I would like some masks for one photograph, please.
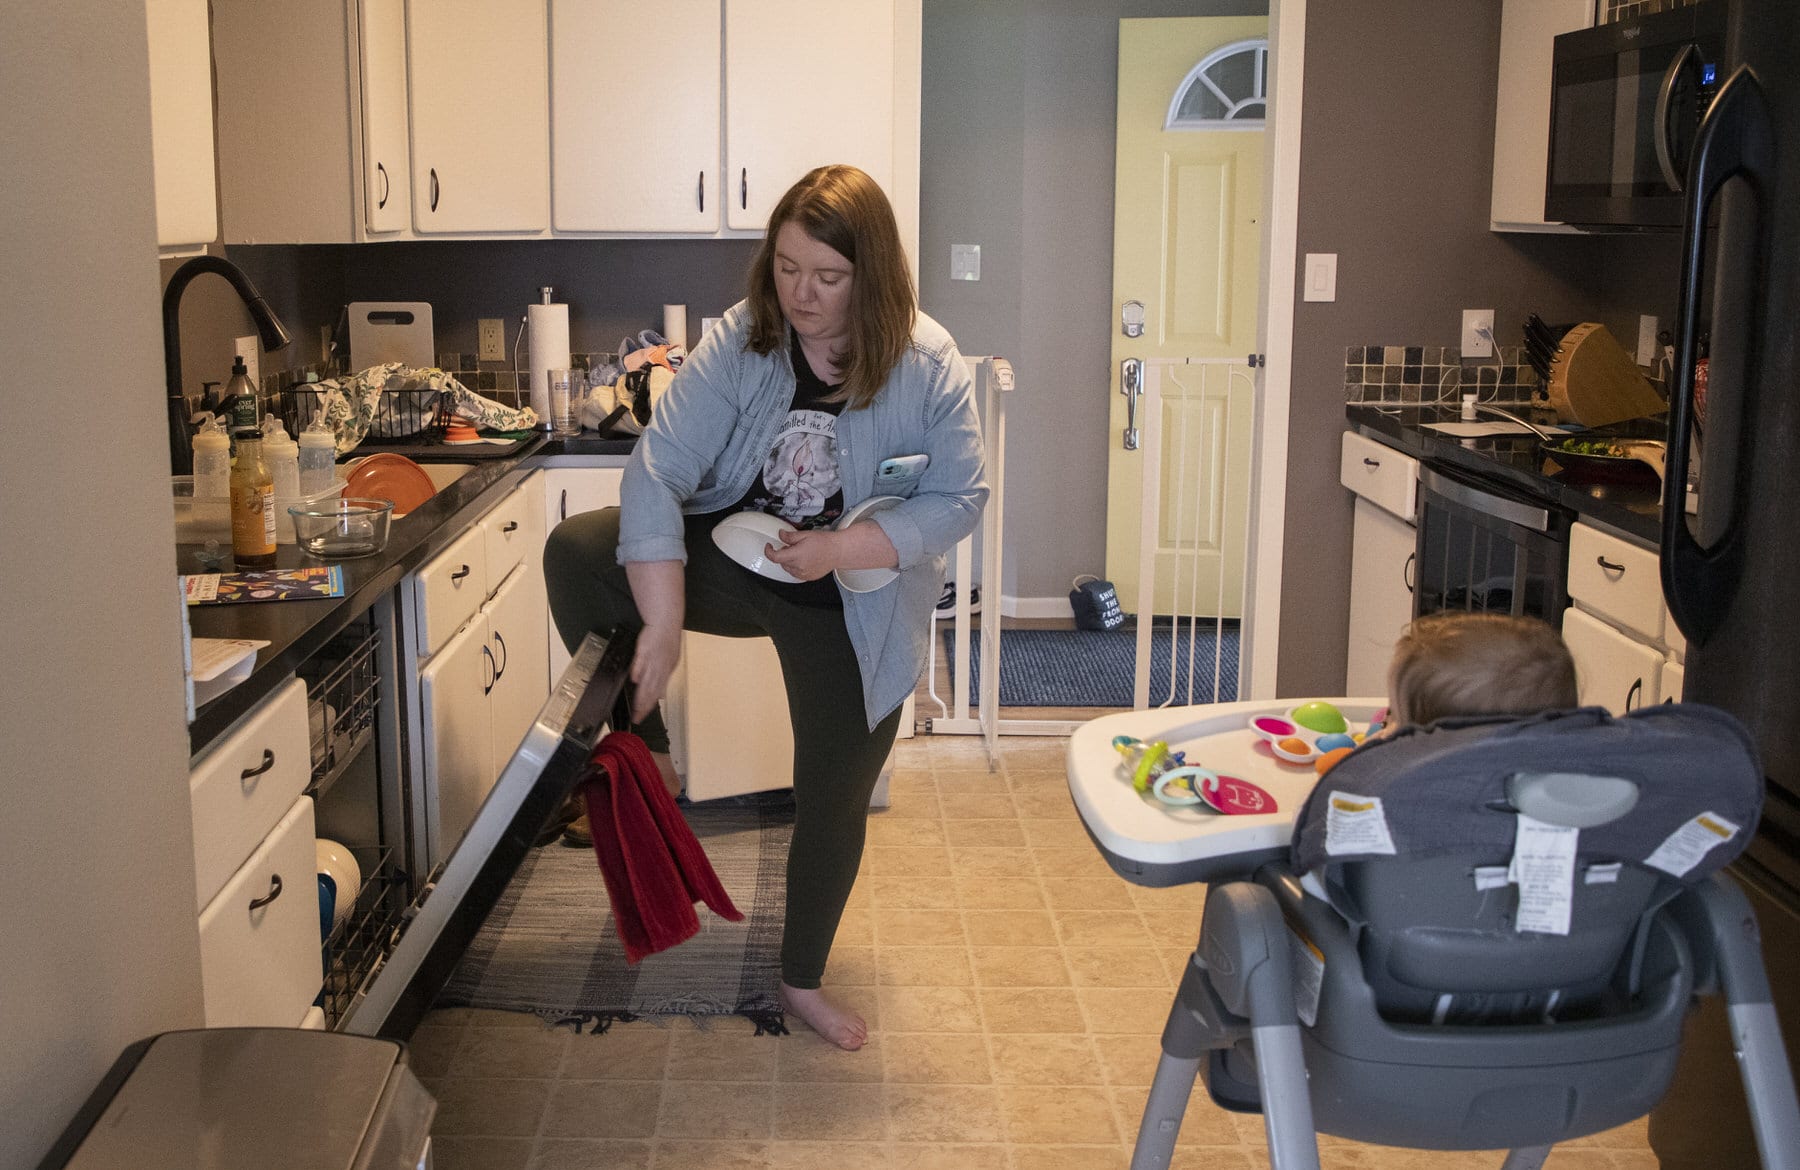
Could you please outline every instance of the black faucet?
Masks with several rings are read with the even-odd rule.
[[[192,474],[192,462],[189,429],[189,415],[183,390],[180,351],[179,305],[188,284],[199,274],[210,272],[223,276],[231,285],[245,305],[255,323],[263,351],[275,351],[291,343],[287,331],[242,270],[224,258],[202,254],[181,265],[172,275],[163,293],[162,312],[168,416],[172,475]]]

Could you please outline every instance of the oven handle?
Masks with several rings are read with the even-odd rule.
[[[1422,466],[1419,473],[1421,485],[1441,497],[1477,511],[1541,533],[1551,531],[1551,515],[1546,509],[1483,491],[1438,473],[1428,466]]]

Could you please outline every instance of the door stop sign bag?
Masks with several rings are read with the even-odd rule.
[[[1077,627],[1084,630],[1106,631],[1116,629],[1124,623],[1125,615],[1119,603],[1114,585],[1091,575],[1075,577],[1069,597]]]

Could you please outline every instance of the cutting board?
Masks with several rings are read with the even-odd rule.
[[[388,362],[400,362],[409,367],[430,368],[437,365],[431,305],[423,302],[352,302],[348,307],[350,360],[352,370],[359,371]]]

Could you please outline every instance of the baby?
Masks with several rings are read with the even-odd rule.
[[[1409,724],[1426,724],[1448,716],[1523,715],[1579,706],[1574,663],[1560,635],[1540,619],[1481,612],[1444,611],[1419,617],[1409,624],[1396,644],[1389,670],[1389,729]]]

